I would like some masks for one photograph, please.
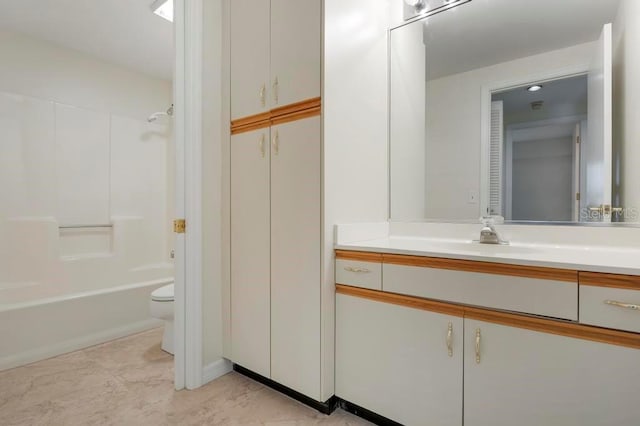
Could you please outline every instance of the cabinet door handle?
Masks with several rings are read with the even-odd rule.
[[[259,91],[259,95],[260,101],[261,106],[264,107],[266,106],[266,98],[265,94],[266,90],[266,85],[263,83]]]
[[[446,340],[446,343],[448,351],[448,356],[451,357],[453,356],[452,340],[453,326],[453,325],[450,321],[448,324],[448,328]]]
[[[262,132],[259,145],[260,147],[261,157],[264,158],[265,156],[265,134],[263,133]]]
[[[475,347],[476,363],[479,364],[481,360],[480,352],[481,346],[481,331],[479,328],[476,330]]]
[[[344,267],[344,270],[349,272],[360,273],[369,273],[370,271],[369,269],[356,267]]]
[[[274,79],[272,86],[272,90],[274,103],[275,104],[277,105],[279,101],[279,83],[277,75]]]
[[[611,300],[605,300],[604,303],[608,305],[614,306],[627,309],[636,310],[640,310],[640,305],[634,304],[625,303]]]
[[[272,144],[274,153],[274,155],[278,155],[279,151],[279,134],[278,130],[276,130],[272,140]]]

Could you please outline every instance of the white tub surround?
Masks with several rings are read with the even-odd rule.
[[[471,241],[479,235],[479,224],[394,224],[340,225],[337,230],[336,261],[336,396],[403,424],[466,425],[518,424],[523,425],[558,424],[610,425],[623,426],[634,423],[640,414],[636,396],[640,390],[640,279],[638,228],[606,228],[525,226],[502,226],[498,229],[511,245],[483,245]]]
[[[14,243],[5,245],[11,248],[5,258],[7,267],[2,269],[3,274],[0,278],[0,334],[2,341],[0,348],[0,370],[25,364],[162,325],[161,321],[151,318],[149,310],[150,293],[157,288],[173,282],[174,268],[171,262],[151,257],[145,241],[141,236],[145,221],[139,217],[111,217],[109,227],[101,228],[60,229],[57,221],[51,217],[13,219],[5,222],[5,235]]]

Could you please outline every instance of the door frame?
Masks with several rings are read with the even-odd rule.
[[[506,127],[505,138],[505,149],[504,160],[505,174],[503,195],[506,220],[512,220],[513,200],[513,147],[514,143],[520,142],[519,137],[522,132],[535,129],[569,125],[574,123],[581,128],[583,122],[587,119],[586,115],[575,115],[571,116],[565,116],[547,119],[528,122],[511,124]],[[573,157],[572,161],[580,163],[581,159],[575,157],[576,151],[574,143]],[[578,166],[578,174],[581,170]],[[572,189],[576,184],[572,183]],[[572,202],[572,205],[576,204]]]
[[[202,327],[202,166],[201,162],[202,142],[202,84],[203,0],[174,0],[174,41],[175,45],[174,86],[176,166],[176,218],[185,218],[187,225],[185,234],[176,234],[174,325],[175,329],[174,389],[194,389],[202,385],[203,379],[202,350],[203,344]]]
[[[589,73],[589,63],[581,63],[576,65],[524,75],[506,80],[488,82],[481,87],[480,100],[481,138],[480,155],[480,174],[479,178],[480,186],[480,215],[485,216],[489,214],[489,195],[490,187],[489,183],[490,163],[490,150],[491,128],[490,122],[492,93],[498,91],[507,90],[523,86],[532,82],[544,82],[573,77],[583,75]]]

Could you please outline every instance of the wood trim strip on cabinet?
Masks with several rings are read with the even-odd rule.
[[[231,121],[231,128],[237,128],[247,126],[256,123],[270,120],[272,116],[269,110],[268,112],[261,113],[254,115],[237,119]]]
[[[551,268],[477,261],[403,255],[383,254],[383,263],[408,266],[424,267],[433,268],[501,275],[569,282],[577,283],[579,271]]]
[[[640,276],[636,276],[589,272],[579,272],[579,284],[582,285],[614,288],[636,290],[640,290]]]
[[[319,97],[309,99],[275,108],[270,111],[272,119],[281,116],[287,115],[298,112],[310,109],[319,109],[321,106],[321,98]]]
[[[263,128],[267,128],[271,126],[270,120],[265,120],[267,121],[262,121],[251,123],[250,124],[238,127],[231,127],[231,135],[235,135],[238,134],[252,131],[257,130]]]
[[[271,119],[271,125],[277,125],[286,123],[311,117],[321,115],[321,110],[320,106],[315,108],[298,111],[293,112],[286,115],[282,115],[275,117]]]
[[[357,261],[374,262],[378,263],[382,262],[382,254],[378,253],[370,252],[359,252],[355,251],[335,250],[335,255],[336,259],[351,260]]]
[[[317,97],[279,107],[266,112],[236,119],[231,121],[231,133],[232,135],[262,128],[315,116],[321,114],[321,98]]]
[[[489,322],[502,325],[526,329],[534,331],[541,332],[609,344],[628,347],[636,349],[640,349],[640,334],[615,330],[556,320],[532,317],[477,308],[464,307],[464,317],[471,319]]]
[[[356,297],[363,298],[375,301],[429,311],[461,317],[464,315],[464,308],[461,306],[425,299],[374,290],[367,289],[336,284],[336,293]]]
[[[558,335],[637,349],[640,349],[640,334],[597,327],[557,320],[536,317],[453,304],[410,296],[336,284],[336,293],[386,303],[461,317],[539,332]]]

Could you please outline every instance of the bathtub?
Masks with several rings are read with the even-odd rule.
[[[151,250],[140,246],[140,218],[113,218],[111,227],[107,229],[84,229],[67,234],[59,230],[58,224],[52,220],[26,221],[13,225],[27,241],[43,241],[38,246],[39,253],[31,248],[29,264],[20,265],[22,255],[11,264],[5,264],[3,270],[10,272],[0,279],[0,370],[8,369],[160,326],[162,321],[152,318],[149,312],[150,293],[155,289],[173,282],[174,267],[170,259],[158,259],[160,255],[150,256]],[[20,241],[14,240],[14,253],[26,253],[25,248],[19,247]]]

